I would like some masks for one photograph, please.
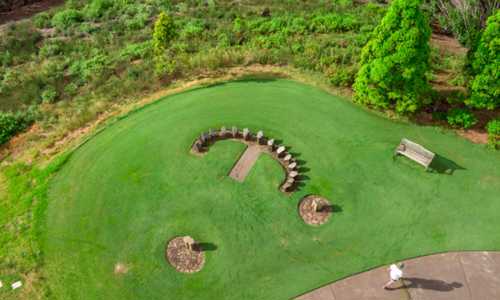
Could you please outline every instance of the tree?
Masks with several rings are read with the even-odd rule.
[[[154,26],[153,35],[153,49],[155,56],[155,74],[161,77],[165,75],[174,73],[175,69],[175,61],[168,58],[168,51],[169,45],[172,41],[177,35],[176,28],[172,18],[164,12],[161,12],[156,21]]]
[[[172,18],[164,12],[161,12],[156,21],[154,26],[153,35],[153,48],[156,55],[162,55],[168,47],[170,42],[177,36],[175,25]]]
[[[470,85],[470,98],[465,102],[469,105],[476,108],[485,108],[491,110],[500,107],[500,10],[488,18],[487,24],[478,44],[476,50],[472,56],[472,69],[473,79]]]
[[[381,22],[375,29],[370,40],[362,50],[360,68],[354,86],[355,95],[354,100],[359,103],[385,109],[393,108],[399,113],[415,112],[422,102],[423,95],[430,89],[426,77],[426,73],[429,69],[429,57],[430,51],[429,42],[431,30],[426,17],[420,9],[422,0],[394,0]]]

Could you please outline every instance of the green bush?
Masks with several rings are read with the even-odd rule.
[[[473,55],[472,66],[474,77],[470,85],[470,89],[471,97],[465,102],[470,106],[478,108],[484,108],[492,110],[500,107],[500,9],[487,20],[487,26],[482,34],[480,41],[476,50]]]
[[[423,96],[429,89],[425,74],[429,69],[429,56],[430,52],[429,41],[431,31],[427,19],[420,9],[421,0],[394,0],[380,24],[376,27],[370,40],[362,50],[361,59],[361,66],[354,85],[355,95],[354,100],[359,103],[385,109],[394,107],[397,113],[410,113],[416,111],[422,103]]]
[[[151,43],[148,41],[140,43],[128,44],[127,45],[122,51],[121,50],[119,55],[120,59],[129,61],[142,58],[145,58],[151,50]]]
[[[42,93],[41,96],[43,104],[44,103],[54,103],[57,97],[57,93],[56,89],[52,86],[48,86]]]
[[[338,32],[342,32],[352,30],[358,28],[359,24],[355,16],[351,14],[343,14],[329,13],[331,14],[319,15],[311,19],[309,27],[311,31],[319,33]]]
[[[47,28],[51,26],[51,18],[50,14],[46,12],[44,12],[37,14],[33,19],[33,23],[34,23],[36,27],[41,29],[43,28]]]
[[[176,61],[167,59],[166,57],[162,56],[157,56],[155,59],[155,67],[154,71],[156,76],[161,77],[168,76],[174,74],[174,73],[176,69]]]
[[[347,87],[352,85],[354,81],[356,73],[355,69],[351,68],[347,68],[343,67],[345,68],[339,68],[334,71],[330,76],[330,81],[333,85],[338,86]]]
[[[194,38],[198,36],[203,32],[204,28],[204,26],[202,22],[198,21],[191,21],[186,24],[182,30],[180,36],[184,39],[190,39]]]
[[[298,34],[303,34],[307,31],[308,25],[306,19],[302,17],[296,17],[292,19],[289,25],[288,29],[291,33]]]
[[[63,44],[65,44],[61,41],[46,41],[42,46],[39,51],[39,56],[43,58],[47,58],[53,56],[58,55],[63,53]]]
[[[64,88],[64,93],[65,93],[69,96],[75,96],[78,91],[78,85],[74,83],[70,82],[72,83],[68,83]]]
[[[54,15],[51,22],[53,26],[62,31],[66,30],[67,29],[73,25],[82,21],[83,21],[83,15],[79,10],[73,9],[67,9],[59,12]]]
[[[13,62],[13,56],[9,50],[5,50],[7,51],[0,52],[0,65],[4,67],[6,67],[10,66]]]
[[[148,19],[149,16],[146,14],[141,14],[143,13],[135,15],[132,19],[127,19],[125,23],[127,28],[130,30],[138,30],[142,29],[146,26]]]
[[[488,141],[489,145],[496,149],[500,149],[500,119],[497,119],[493,120],[488,123],[486,128],[488,133]]]
[[[153,37],[152,41],[155,54],[160,55],[164,53],[169,46],[171,42],[177,35],[176,27],[173,20],[170,16],[163,12],[161,12],[156,21],[154,25],[153,33]]]
[[[96,20],[102,17],[107,11],[109,9],[113,7],[113,1],[111,0],[93,0],[85,7],[84,11],[85,17],[88,20]]]
[[[1,34],[0,41],[0,59],[2,59],[2,63],[9,66],[13,65],[17,65],[25,62],[31,60],[32,55],[36,54],[38,49],[37,45],[42,38],[41,34],[29,22],[20,22],[18,23],[11,23],[4,31],[0,30]]]
[[[30,115],[20,113],[0,112],[0,145],[5,143],[10,140],[13,136],[27,128],[31,124],[33,120]]]
[[[102,77],[108,69],[111,62],[107,56],[103,53],[99,51],[93,51],[93,55],[88,59],[75,61],[69,68],[69,75],[76,76],[80,79],[81,83],[85,83],[95,79],[98,79]]]
[[[448,124],[449,124],[454,127],[459,127],[467,129],[473,126],[477,123],[477,120],[473,113],[468,110],[464,109],[456,108],[454,108],[449,111],[448,110],[447,119]]]

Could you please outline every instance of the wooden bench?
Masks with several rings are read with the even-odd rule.
[[[435,156],[435,154],[422,146],[407,139],[403,138],[398,146],[395,151],[395,155],[403,155],[409,158],[422,165],[427,169],[431,163]]]

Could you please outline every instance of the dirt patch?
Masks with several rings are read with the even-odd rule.
[[[454,38],[450,36],[442,34],[437,33],[433,33],[431,36],[431,41],[430,39],[431,45],[432,45],[440,49],[440,51],[455,54],[464,55],[467,53],[468,49],[464,47]]]
[[[12,10],[3,12],[0,13],[0,25],[13,21],[16,21],[30,17],[38,13],[49,9],[56,6],[64,4],[64,0],[42,0],[35,3],[19,6],[15,6]]]
[[[129,267],[123,263],[120,262],[116,264],[114,268],[114,274],[117,275],[124,274],[128,273],[129,269]]]
[[[243,182],[260,155],[261,151],[261,147],[254,145],[249,145],[241,156],[240,158],[231,171],[229,175],[231,177],[237,181]]]
[[[457,130],[457,133],[461,136],[473,142],[473,143],[482,144],[487,144],[488,142],[488,134],[485,132],[481,132],[477,130]]]
[[[430,82],[434,90],[439,93],[440,97],[441,98],[445,99],[449,97],[455,97],[459,94],[465,94],[467,91],[465,87],[461,86],[455,86],[450,84],[453,74],[445,71],[440,71],[435,74],[435,78],[432,80]]]
[[[202,268],[205,262],[205,257],[204,253],[201,249],[197,249],[196,244],[190,246],[185,240],[191,237],[176,237],[168,242],[165,253],[166,258],[170,265],[172,265],[178,272],[187,273],[192,273],[199,272]]]
[[[321,225],[327,222],[331,215],[333,210],[331,205],[327,199],[323,197],[315,195],[309,195],[302,199],[299,205],[299,214],[306,224],[317,226]]]

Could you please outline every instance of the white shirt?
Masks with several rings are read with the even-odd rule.
[[[390,267],[390,276],[391,280],[396,281],[400,279],[403,275],[403,274],[402,270],[398,268],[395,264],[392,264]]]

